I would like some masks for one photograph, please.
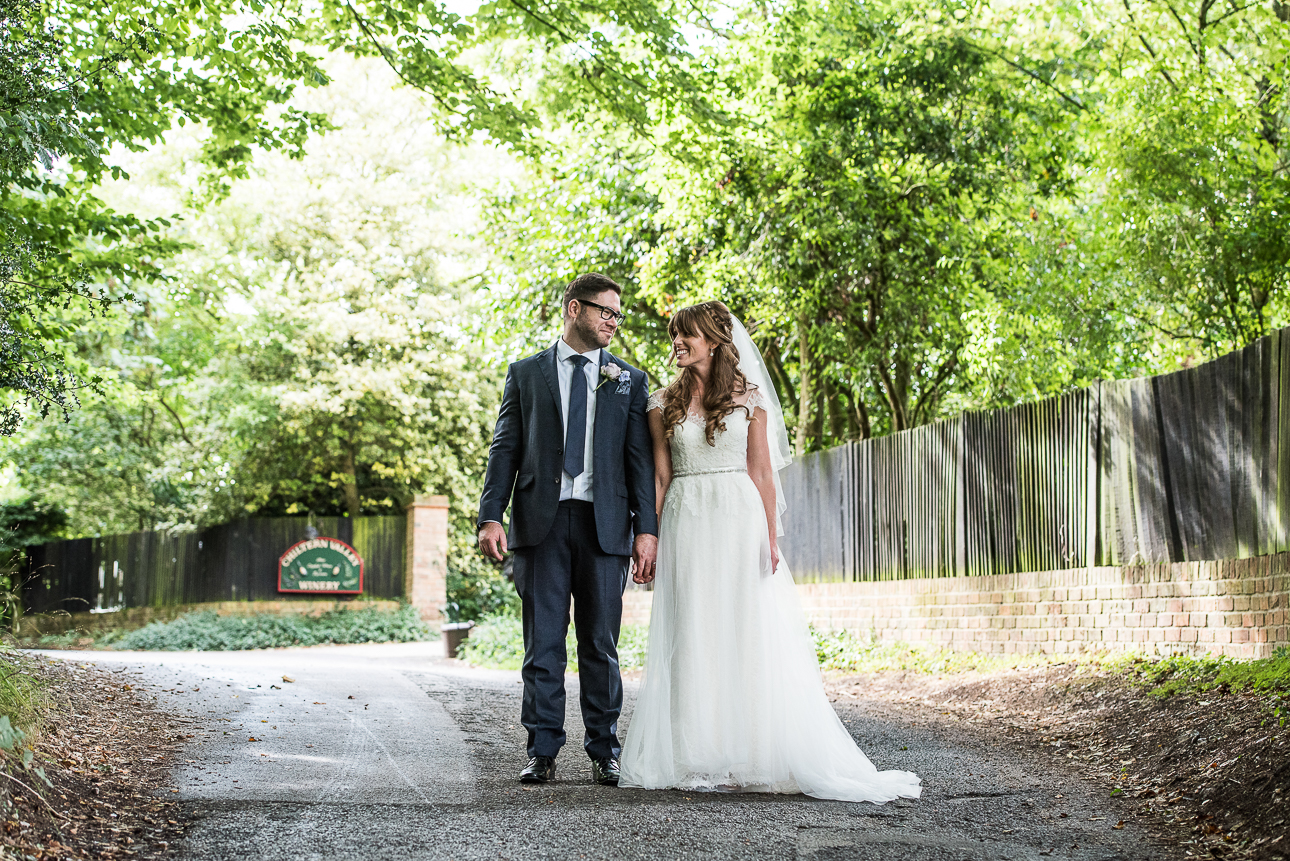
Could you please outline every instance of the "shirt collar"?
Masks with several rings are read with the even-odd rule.
[[[556,345],[558,358],[562,362],[566,361],[577,353],[563,338],[559,338]],[[580,354],[588,359],[590,363],[598,366],[600,364],[601,352],[601,348],[596,348],[591,351]]]

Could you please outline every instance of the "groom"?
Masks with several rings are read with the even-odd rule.
[[[621,286],[602,274],[590,273],[575,278],[563,292],[563,335],[551,348],[510,365],[489,456],[478,522],[479,545],[487,556],[500,561],[509,549],[514,551],[514,583],[521,598],[524,642],[522,723],[528,731],[528,763],[519,776],[524,783],[543,783],[555,778],[555,758],[564,742],[566,638],[571,596],[576,633],[585,749],[592,761],[592,778],[602,785],[618,785],[620,744],[616,731],[623,697],[617,652],[623,594],[631,561],[637,583],[652,581],[657,542],[653,459],[646,417],[647,381],[644,373],[627,365],[605,350],[624,317],[620,310]],[[513,503],[509,534],[500,525],[508,502]]]

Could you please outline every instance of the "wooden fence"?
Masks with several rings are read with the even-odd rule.
[[[37,613],[61,610],[77,612],[229,601],[318,599],[318,595],[290,595],[277,593],[277,560],[289,546],[308,537],[308,518],[250,518],[196,532],[173,535],[157,531],[55,542],[30,548],[23,592],[24,612]],[[403,516],[316,519],[317,535],[337,538],[354,546],[364,561],[363,595],[378,598],[403,598],[407,518]]]
[[[784,554],[798,581],[875,580],[1002,574],[1082,567],[1245,558],[1290,550],[1290,329],[1286,329],[1210,363],[1171,374],[1132,380],[1106,382],[1033,404],[958,417],[891,436],[846,445],[799,459],[783,473],[786,501]]]

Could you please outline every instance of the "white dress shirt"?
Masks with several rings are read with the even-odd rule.
[[[596,390],[600,377],[601,348],[580,354],[589,360],[583,367],[580,380],[575,380],[575,365],[568,359],[579,354],[561,338],[556,343],[556,360],[561,403],[561,419],[564,436],[562,440],[561,452],[568,437],[568,419],[570,394],[575,383],[588,385],[583,472],[575,478],[562,470],[560,501],[572,499],[593,502],[594,440],[594,427],[596,408]]]

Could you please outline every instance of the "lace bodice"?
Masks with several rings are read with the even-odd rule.
[[[746,469],[749,420],[744,410],[737,409],[725,418],[726,432],[718,430],[714,439],[715,445],[709,445],[706,441],[704,416],[700,413],[690,413],[679,423],[670,443],[674,478],[697,473],[741,472]],[[757,389],[749,393],[746,403],[750,410],[766,407],[766,399]],[[650,395],[647,404],[647,411],[664,408],[661,388]]]

